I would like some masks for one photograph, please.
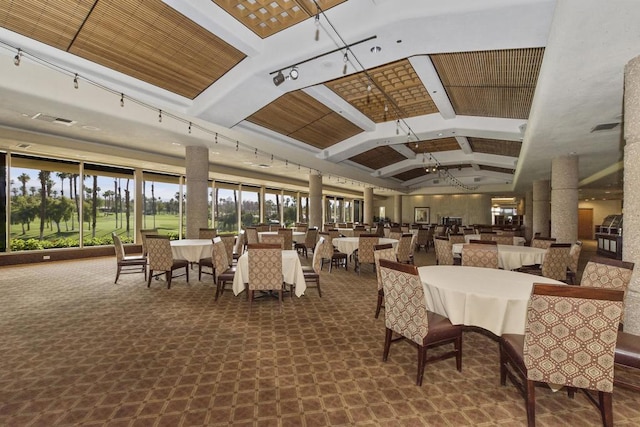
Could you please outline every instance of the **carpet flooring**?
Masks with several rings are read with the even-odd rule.
[[[393,344],[388,362],[381,361],[384,336],[384,312],[375,320],[376,276],[367,265],[361,275],[341,269],[321,272],[322,298],[311,287],[302,298],[286,296],[281,311],[275,299],[256,300],[250,316],[244,295],[236,297],[229,288],[215,303],[211,275],[198,282],[195,269],[188,285],[183,278],[175,278],[169,291],[164,281],[154,281],[148,290],[141,274],[123,275],[115,285],[115,257],[1,268],[0,278],[0,426],[192,426],[215,425],[252,426],[323,426],[328,425],[401,426],[526,425],[525,403],[512,385],[499,386],[498,343],[477,332],[464,332],[462,373],[456,372],[454,359],[427,365],[422,388],[415,385],[417,349],[405,341]],[[565,394],[538,387],[536,411],[538,426],[600,426],[599,414],[581,393],[571,400]],[[623,389],[614,390],[614,420],[617,425],[640,425],[640,395]],[[432,251],[417,253],[417,265],[434,264]]]

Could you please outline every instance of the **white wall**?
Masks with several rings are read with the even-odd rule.
[[[466,194],[462,195],[422,195],[402,196],[402,223],[410,223],[414,222],[414,207],[430,207],[430,223],[439,223],[441,218],[446,217],[461,217],[464,224],[491,224],[491,196],[482,194]],[[384,206],[388,216],[392,216],[393,210],[393,197],[388,197],[385,199],[374,199],[374,212],[377,213],[380,206]]]

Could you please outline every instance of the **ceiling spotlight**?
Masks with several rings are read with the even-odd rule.
[[[14,64],[17,66],[21,65],[20,64],[22,53],[20,48],[18,48],[17,53],[14,58]]]
[[[293,80],[297,80],[297,79],[299,76],[299,72],[297,68],[298,67],[292,67],[292,68],[289,73],[289,77]]]
[[[76,72],[73,82],[75,90],[76,88],[77,90],[79,86],[78,79],[78,75]]]
[[[342,72],[343,75],[346,75],[347,71],[348,54],[349,53],[345,52],[343,58],[344,64]]]
[[[371,53],[375,54],[380,53],[382,49],[381,48],[380,46],[374,46],[370,48]]]
[[[282,84],[285,80],[285,78],[282,72],[283,71],[278,71],[278,73],[273,77],[273,81],[276,87]]]

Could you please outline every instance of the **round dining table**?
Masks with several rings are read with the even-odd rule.
[[[478,267],[437,265],[418,267],[419,275],[423,285],[427,309],[438,314],[448,317],[453,324],[457,324],[480,327],[498,336],[505,333],[524,334],[528,303],[534,283],[565,285],[561,282],[540,276],[512,271]]]
[[[333,238],[332,240],[333,244],[339,251],[348,255],[352,254],[358,248],[359,242],[359,237],[343,237],[339,238]],[[394,248],[397,248],[398,240],[389,238],[378,238],[378,244],[392,244]]]
[[[201,259],[211,257],[212,253],[213,243],[211,239],[183,239],[179,240],[172,240],[170,243],[174,259],[183,259],[192,262],[197,262]]]
[[[497,245],[499,262],[499,268],[506,270],[515,270],[528,265],[541,265],[544,259],[546,253],[546,249],[525,246],[505,245]],[[462,253],[463,245],[462,243],[456,243],[452,245],[452,251],[454,255],[458,255]]]

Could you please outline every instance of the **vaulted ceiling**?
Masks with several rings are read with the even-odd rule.
[[[324,174],[326,184],[356,193],[364,186],[374,186],[377,192],[411,194],[465,192],[517,193],[528,189],[534,179],[548,179],[551,159],[560,155],[579,155],[583,190],[615,191],[621,198],[621,124],[622,66],[639,52],[635,19],[640,17],[640,6],[631,1],[567,0],[511,0],[442,2],[434,0],[118,0],[0,0],[0,67],[3,77],[0,83],[0,148],[19,151],[22,143],[33,154],[66,156],[82,149],[92,161],[114,162],[180,171],[185,145],[209,146],[212,176],[221,180],[231,175],[251,181],[281,183],[292,188],[303,186],[310,171]],[[613,128],[592,133],[594,125],[613,122]],[[60,118],[72,122],[65,127],[42,117]],[[20,48],[21,65],[15,68],[12,59]],[[68,82],[74,78],[80,81],[78,91]]]

